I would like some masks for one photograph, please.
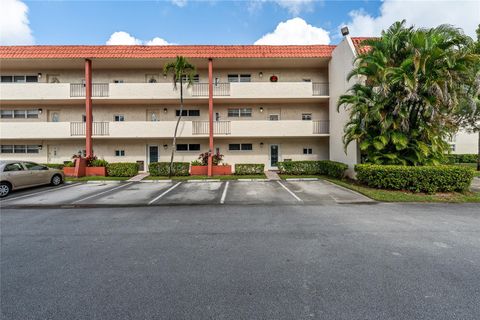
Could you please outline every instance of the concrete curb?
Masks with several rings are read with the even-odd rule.
[[[236,181],[243,182],[265,182],[270,180],[268,179],[235,179],[237,180]],[[234,179],[230,181],[235,181]]]
[[[316,178],[289,178],[285,179],[285,181],[317,181],[320,179]]]
[[[187,182],[192,183],[198,182],[199,183],[217,182],[219,182],[222,180],[218,179],[201,179],[197,180],[193,179],[194,180],[187,180]]]
[[[141,180],[137,182],[146,183],[170,183],[173,181],[170,179],[159,179],[155,180]]]
[[[91,181],[86,181],[87,184],[120,184],[121,182],[125,182],[128,180],[93,180]]]

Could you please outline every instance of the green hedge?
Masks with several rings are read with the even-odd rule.
[[[327,160],[321,160],[319,161],[287,161],[278,163],[278,167],[281,173],[285,174],[298,175],[325,175],[336,178],[342,178],[345,172],[348,168],[348,165],[338,162]]]
[[[108,176],[121,177],[130,177],[135,176],[138,172],[139,167],[137,163],[129,163],[126,162],[122,163],[108,163],[107,166],[107,174]]]
[[[263,174],[264,172],[264,164],[235,164],[235,174],[238,175],[248,175]]]
[[[155,176],[169,176],[170,164],[169,162],[157,162],[155,163],[150,163],[149,165],[149,169],[150,175]],[[189,175],[189,171],[190,165],[188,162],[173,162],[173,176],[187,176]]]
[[[450,164],[459,163],[477,163],[478,155],[476,154],[450,154],[446,156],[446,163]]]
[[[463,191],[468,190],[474,175],[474,169],[466,167],[442,165],[440,166],[410,166],[388,165],[376,165],[360,164],[355,166],[358,181],[368,186],[381,189],[404,190],[416,192],[424,192],[429,193],[442,192]]]
[[[42,164],[48,167],[53,169],[57,169],[62,170],[65,165],[62,163],[63,164],[51,163],[45,163],[47,164]]]

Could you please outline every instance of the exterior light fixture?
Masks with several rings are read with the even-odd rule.
[[[42,114],[43,110],[42,108],[39,108],[38,111],[39,114]]]
[[[259,72],[259,77],[262,78],[263,76],[263,72]]]
[[[262,114],[264,110],[263,107],[259,107],[261,108],[259,109]]]
[[[168,78],[167,77],[167,74],[165,74],[167,73],[163,74],[164,79]]]
[[[41,145],[36,146],[38,147],[38,150],[42,150],[43,146]]]
[[[169,111],[167,110],[169,109],[165,108],[163,109],[164,113],[167,113]]]
[[[41,79],[42,77],[42,73],[38,73],[38,76],[37,74],[38,79]]]
[[[168,149],[168,145],[166,144],[164,144],[163,147],[166,151]]]
[[[260,147],[263,148],[264,144],[263,142],[260,142]]]
[[[341,28],[341,32],[343,36],[345,36],[349,34],[349,30],[347,26],[345,26]]]

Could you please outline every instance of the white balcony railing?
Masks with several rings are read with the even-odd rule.
[[[231,132],[230,125],[231,121],[214,121],[213,124],[213,129],[214,135],[229,135]],[[208,135],[209,133],[209,121],[193,121],[192,124],[192,134],[195,135]]]
[[[92,135],[95,136],[108,136],[109,134],[109,122],[93,122],[92,125]],[[70,122],[70,135],[73,136],[85,136],[86,134],[86,123],[84,122]]]
[[[107,83],[92,83],[92,97],[108,97],[109,95],[109,84]],[[85,84],[79,83],[74,83],[70,84],[70,97],[85,97],[86,95],[86,88]]]

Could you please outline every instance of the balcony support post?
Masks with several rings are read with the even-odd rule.
[[[208,72],[209,84],[208,88],[209,94],[209,148],[208,167],[207,171],[209,177],[213,175],[213,156],[214,152],[213,133],[214,133],[213,126],[213,63],[212,58],[209,58],[208,63]]]
[[[92,131],[93,119],[92,112],[92,61],[89,59],[85,59],[85,91],[86,95],[85,102],[86,110],[85,108],[86,120],[86,157],[93,157],[92,138]]]

